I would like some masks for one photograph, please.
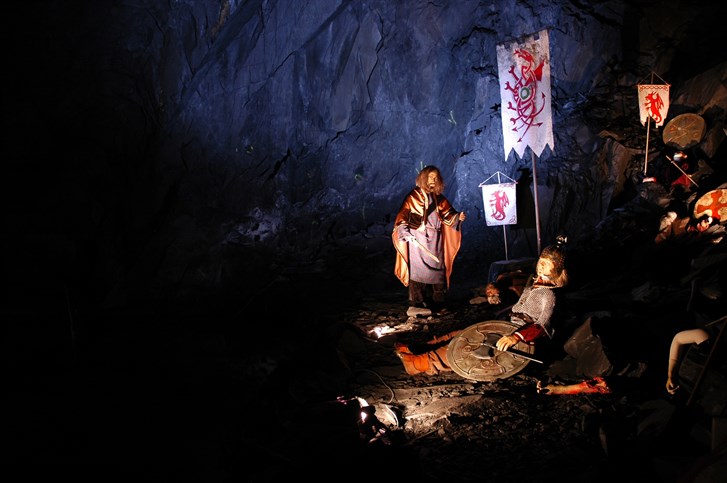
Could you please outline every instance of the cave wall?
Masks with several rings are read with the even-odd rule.
[[[12,76],[6,79],[5,126],[11,142],[3,149],[14,170],[7,192],[19,193],[9,220],[19,239],[6,247],[19,268],[32,258],[36,277],[56,276],[86,287],[100,300],[120,304],[136,298],[181,293],[190,287],[217,288],[244,278],[265,278],[272,264],[325,263],[327,254],[343,245],[393,258],[388,237],[396,211],[422,165],[437,164],[444,173],[449,200],[470,216],[463,227],[464,244],[458,263],[486,274],[489,262],[508,257],[534,256],[537,252],[534,207],[519,199],[519,223],[504,229],[485,225],[480,184],[498,171],[532,189],[531,155],[503,154],[496,44],[549,29],[555,146],[536,159],[542,244],[551,243],[558,232],[577,239],[599,224],[643,167],[646,129],[639,123],[636,84],[649,81],[653,71],[672,85],[675,111],[703,112],[709,123],[712,154],[723,139],[725,52],[710,53],[705,36],[719,34],[695,25],[713,25],[724,7],[706,1],[696,7],[679,2],[459,1],[455,2],[294,0],[197,2],[142,1],[12,2],[6,32]],[[653,132],[651,149],[659,150],[659,137]]]

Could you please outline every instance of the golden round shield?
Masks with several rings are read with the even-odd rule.
[[[699,143],[705,135],[706,129],[706,124],[704,120],[700,115],[692,113],[685,113],[677,116],[668,122],[663,131],[663,140],[665,144],[678,149],[687,149],[692,147]]]
[[[455,372],[463,377],[479,381],[492,381],[509,377],[523,370],[530,360],[524,356],[534,353],[535,346],[521,341],[510,349],[523,353],[523,356],[509,351],[500,351],[493,347],[500,337],[513,333],[519,327],[510,322],[493,320],[477,323],[465,329],[450,341],[447,351],[447,357],[450,365]]]

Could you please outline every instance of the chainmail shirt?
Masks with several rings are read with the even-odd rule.
[[[512,311],[511,322],[519,326],[524,326],[528,321],[542,326],[548,336],[552,338],[554,332],[551,326],[550,321],[553,314],[556,302],[556,294],[552,288],[541,286],[534,286],[530,284],[524,290],[520,298],[513,306],[511,310]],[[523,313],[526,317],[517,315]]]

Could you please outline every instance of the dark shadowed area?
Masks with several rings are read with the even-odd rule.
[[[718,336],[707,359],[690,358],[692,381],[674,396],[665,390],[670,340],[681,329],[724,326],[727,202],[727,54],[724,50],[724,1],[482,1],[422,2],[413,0],[30,1],[7,1],[2,32],[7,58],[3,79],[4,197],[2,352],[7,410],[2,463],[108,465],[135,473],[135,479],[270,482],[300,479],[537,482],[617,481],[714,482],[727,472],[727,346]],[[565,234],[571,283],[560,294],[555,337],[535,350],[536,359],[512,376],[482,381],[447,372],[409,376],[394,350],[399,342],[423,353],[435,337],[488,321],[505,320],[509,303],[492,305],[485,300],[485,284],[517,269],[529,274],[540,250]],[[452,206],[467,213],[445,310],[426,316],[407,316],[407,290],[394,275],[393,222],[420,169],[430,163],[440,167]],[[504,153],[503,120],[511,108],[501,101],[497,46],[548,30],[553,144],[540,152]],[[481,184],[499,174],[516,182],[517,223],[489,226]],[[668,84],[670,106],[663,124],[641,123],[638,90],[640,84]],[[693,235],[683,227],[708,209],[715,221],[708,231]]]

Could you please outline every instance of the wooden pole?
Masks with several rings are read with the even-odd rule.
[[[502,225],[503,233],[503,238],[505,250],[505,260],[509,260],[508,256],[507,235],[506,237],[505,225]],[[500,172],[498,170],[497,175],[497,184],[501,184]]]
[[[650,134],[651,116],[647,116],[647,127],[646,144],[645,151],[644,172],[644,176],[646,176],[648,163],[649,141]]]
[[[540,229],[539,208],[536,167],[536,157],[531,147],[532,173],[533,171],[533,189],[534,193],[535,213],[536,226],[537,244],[537,252],[536,256],[539,256],[541,251],[541,236]]]
[[[647,115],[647,129],[646,142],[645,151],[644,172],[644,176],[646,176],[648,163],[649,142],[650,136],[650,131],[651,119],[652,119],[651,115]],[[653,84],[654,73],[652,70],[651,75],[651,84]]]
[[[503,232],[503,237],[505,245],[505,260],[509,260],[508,255],[507,237],[506,234],[505,225],[502,226]]]

